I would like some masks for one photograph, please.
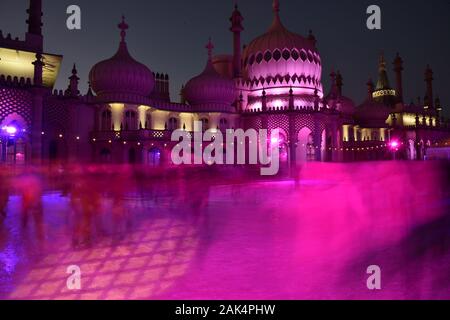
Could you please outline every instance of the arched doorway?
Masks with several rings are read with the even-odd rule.
[[[149,150],[148,155],[148,165],[152,167],[157,167],[161,165],[161,151],[157,148],[153,148]]]
[[[5,162],[9,164],[25,164],[26,157],[27,143],[27,133],[26,126],[23,120],[17,115],[13,115],[0,126],[0,162]]]
[[[303,163],[309,161],[314,161],[315,159],[315,149],[313,140],[312,131],[308,128],[304,127],[306,128],[301,129],[298,135],[298,141],[296,151],[296,158],[298,163]]]

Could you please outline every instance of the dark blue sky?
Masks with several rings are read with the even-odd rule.
[[[119,1],[97,0],[44,0],[44,18],[45,48],[47,52],[65,55],[63,65],[57,85],[58,88],[66,88],[71,66],[76,61],[82,82],[82,89],[86,90],[86,82],[90,68],[97,62],[113,55],[117,49],[119,38],[118,24],[122,13],[126,15],[130,28],[127,39],[131,53],[135,58],[149,66],[153,71],[169,73],[171,80],[172,99],[177,100],[180,86],[203,69],[206,57],[205,45],[209,36],[213,37],[217,53],[227,53],[232,51],[232,40],[228,22],[233,6],[233,0],[135,0]],[[282,21],[291,31],[306,35],[309,29],[313,30],[318,40],[318,46],[324,65],[323,80],[327,91],[329,84],[329,74],[332,67],[341,70],[345,82],[344,92],[359,104],[366,95],[366,83],[369,77],[377,78],[377,63],[380,52],[384,50],[387,61],[392,62],[396,52],[400,52],[405,62],[405,97],[408,102],[425,92],[423,74],[427,63],[431,64],[435,73],[435,92],[441,96],[442,104],[446,107],[450,101],[449,79],[450,75],[450,0],[411,1],[403,0],[380,0],[374,1],[356,0],[280,0]],[[244,24],[243,43],[249,43],[252,39],[266,31],[272,20],[271,0],[238,0],[240,10],[245,19]],[[22,37],[26,30],[26,11],[28,0],[0,0],[0,28],[3,32]],[[65,27],[66,7],[72,4],[78,4],[82,10],[82,31],[70,31]],[[369,31],[366,27],[366,8],[373,3],[382,7],[382,31]],[[390,83],[394,86],[394,76],[390,70]]]

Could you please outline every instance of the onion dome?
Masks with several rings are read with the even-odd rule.
[[[388,120],[391,110],[388,106],[378,102],[373,99],[373,94],[374,84],[370,79],[367,85],[368,85],[368,97],[357,109],[355,116],[362,127],[377,127],[382,128],[386,127],[386,121]]]
[[[215,69],[212,62],[212,49],[214,48],[210,40],[206,47],[208,50],[208,60],[204,71],[199,75],[191,79],[186,85],[183,92],[186,99],[191,106],[193,106],[196,111],[214,111],[223,110],[230,111],[232,105],[235,101],[236,95],[236,90],[234,82],[230,79],[219,74]]]
[[[330,75],[331,79],[331,88],[330,93],[326,96],[325,100],[328,106],[333,109],[337,110],[345,115],[353,115],[356,110],[355,104],[352,99],[342,95],[343,80],[339,70],[337,74],[333,71]]]
[[[292,80],[291,84],[301,83],[302,87],[311,89],[311,93],[317,88],[321,94],[322,90],[321,78],[322,66],[321,59],[315,45],[317,41],[311,32],[308,38],[302,36],[291,32],[284,27],[279,16],[279,0],[274,0],[273,4],[274,18],[272,25],[266,33],[252,41],[245,49],[243,55],[243,62],[244,76],[247,80],[265,82],[264,87],[270,88],[270,79],[279,78]]]
[[[110,59],[99,62],[91,69],[89,77],[92,88],[97,95],[102,99],[111,102],[119,102],[138,103],[150,95],[154,89],[155,83],[155,79],[151,70],[143,64],[136,61],[129,53],[125,39],[128,26],[125,22],[125,18],[122,16],[122,21],[118,26],[121,31],[121,41],[117,53]]]

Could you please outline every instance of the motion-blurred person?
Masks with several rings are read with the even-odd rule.
[[[23,228],[28,226],[29,219],[31,216],[34,222],[38,239],[42,240],[43,236],[43,205],[42,201],[43,191],[43,186],[42,179],[36,171],[28,170],[22,174],[18,176],[15,185],[21,198],[21,223]]]
[[[9,198],[10,186],[9,178],[6,173],[2,172],[0,172],[0,220],[2,220],[6,218],[7,212],[7,207]]]

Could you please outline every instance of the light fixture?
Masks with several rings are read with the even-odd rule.
[[[16,134],[17,132],[17,128],[13,126],[6,126],[1,129],[4,130],[7,134],[12,136]]]

